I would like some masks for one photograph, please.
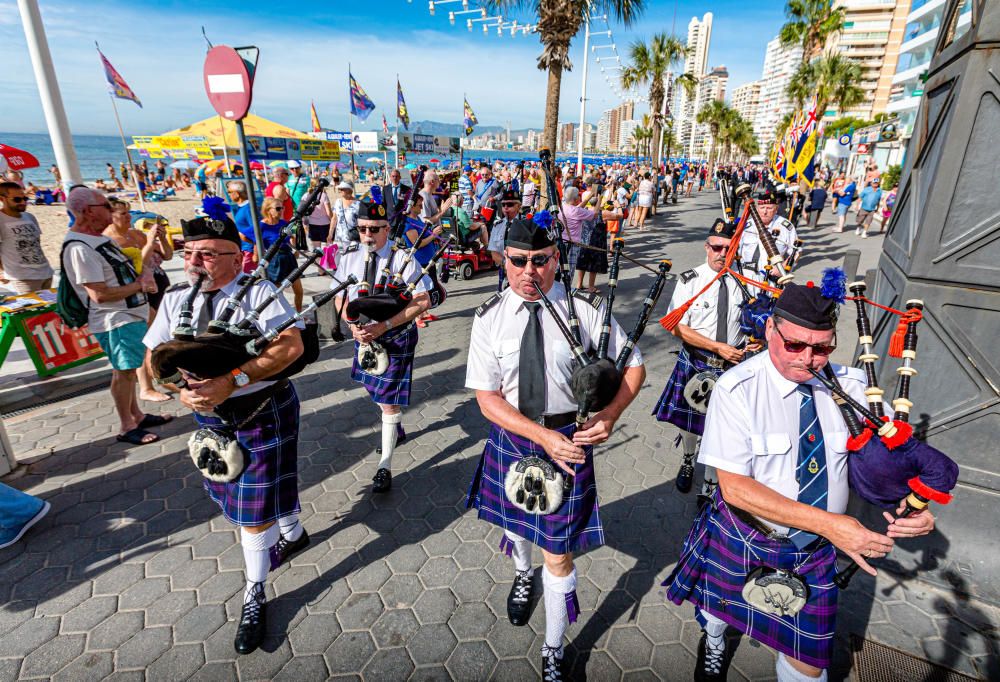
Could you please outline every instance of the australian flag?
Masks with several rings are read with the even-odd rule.
[[[375,108],[375,104],[369,97],[349,72],[349,83],[351,106],[351,113],[363,122]]]

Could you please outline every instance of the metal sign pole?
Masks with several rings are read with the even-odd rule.
[[[238,143],[244,171],[244,181],[248,192],[250,215],[253,226],[258,258],[262,256],[265,250],[257,212],[256,197],[253,174],[250,169],[247,143],[244,129],[243,118],[235,121],[238,138]]]

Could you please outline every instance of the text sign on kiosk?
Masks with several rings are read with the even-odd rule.
[[[247,64],[236,50],[227,46],[215,46],[208,52],[204,65],[204,81],[206,93],[213,107],[220,116],[232,121],[242,120],[249,111],[252,99],[252,75]]]

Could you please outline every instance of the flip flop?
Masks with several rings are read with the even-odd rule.
[[[159,415],[145,414],[143,418],[139,423],[137,429],[153,428],[164,425],[172,421],[174,417],[170,415]]]
[[[119,442],[123,442],[135,445],[142,445],[154,443],[159,440],[159,436],[152,433],[141,428],[135,428],[123,434],[119,434],[115,439]],[[148,436],[153,436],[153,440],[148,441],[144,440]]]

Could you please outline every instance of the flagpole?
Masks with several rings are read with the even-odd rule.
[[[146,209],[144,198],[144,192],[140,190],[138,179],[125,138],[116,103],[114,94],[109,92],[109,97],[112,104],[115,118],[119,131],[124,150],[126,154],[129,169],[136,191],[138,197],[141,210],[145,213]]]
[[[351,146],[351,169],[356,183],[357,181],[357,174],[354,150],[353,127],[353,121],[354,117],[353,110],[353,100],[352,98],[351,109],[349,116],[349,129],[351,140],[350,142]],[[350,62],[349,65],[349,96],[353,97],[351,89],[351,80],[352,76]]]
[[[396,139],[395,160],[395,167],[399,169],[399,151],[401,143],[399,132],[399,94],[401,90],[398,73],[397,74],[397,98],[395,132]]]

